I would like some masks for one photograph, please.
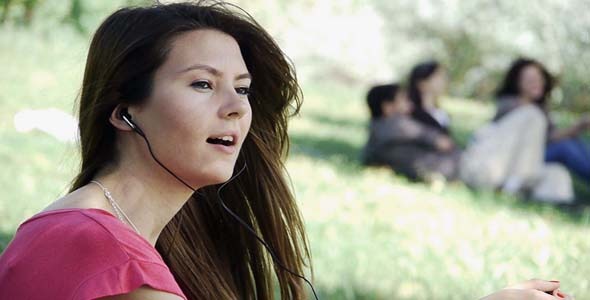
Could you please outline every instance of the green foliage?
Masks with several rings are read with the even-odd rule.
[[[577,111],[590,110],[590,86],[585,81],[590,75],[590,53],[586,50],[590,45],[590,3],[586,0],[561,1],[557,0],[525,1],[500,0],[496,1],[477,0],[471,1],[404,0],[396,1],[377,0],[365,1],[352,0],[332,1],[301,0],[293,1],[236,0],[232,1],[244,7],[275,35],[301,67],[301,74],[319,79],[336,77],[345,82],[361,82],[368,83],[393,79],[402,81],[412,64],[424,59],[438,58],[448,66],[453,82],[453,95],[481,99],[489,98],[511,61],[518,56],[527,56],[535,58],[546,64],[553,73],[557,75],[561,84],[554,94],[554,105]],[[137,5],[153,3],[149,0],[88,1],[76,0],[63,1],[53,0],[0,0],[0,23],[11,19],[28,25],[32,22],[51,23],[64,20],[80,32],[93,28],[101,20],[95,18],[123,5]]]
[[[392,1],[382,0],[360,1],[351,0],[333,1],[275,1],[254,0],[237,2],[257,17],[264,26],[270,30],[298,65],[300,75],[312,80],[336,79],[345,84],[366,84],[389,81],[404,81],[411,67],[419,61],[432,58],[439,59],[448,67],[452,80],[451,91],[454,96],[489,100],[513,59],[521,56],[531,57],[543,62],[561,83],[555,91],[552,104],[558,107],[580,112],[590,110],[590,86],[585,81],[590,75],[590,54],[587,50],[590,42],[590,2],[583,0],[562,1],[558,0],[524,1],[501,0],[497,1],[478,0],[470,1],[406,0]]]
[[[81,0],[71,0],[70,3],[70,9],[68,15],[65,20],[71,22],[74,27],[80,32],[84,32],[84,29],[82,23],[83,9],[84,11],[83,5],[83,1]]]
[[[39,5],[43,0],[0,0],[0,6],[2,10],[0,17],[0,23],[4,23],[7,19],[11,10],[16,6],[20,6],[24,10],[20,19],[25,25],[30,25],[33,19],[34,12]]]
[[[95,19],[98,16],[103,16],[119,7],[126,6],[148,5],[155,2],[151,0],[111,0],[107,1],[85,0],[70,0],[66,1],[60,0],[0,0],[0,24],[9,23],[21,24],[27,27],[34,26],[52,26],[61,22],[69,23],[80,33],[85,33],[86,28],[95,28],[99,20]]]
[[[590,44],[590,2],[583,0],[561,1],[556,0],[526,1],[501,0],[497,1],[476,0],[470,1],[441,1],[429,0],[415,1],[409,0],[393,1],[373,0],[375,6],[385,20],[392,53],[391,61],[395,61],[395,47],[399,47],[398,40],[404,40],[408,43],[417,44],[418,54],[416,60],[426,57],[437,57],[446,63],[452,76],[455,95],[487,99],[513,59],[518,56],[526,56],[535,58],[547,65],[554,74],[558,75],[562,87],[556,91],[554,104],[577,110],[590,110],[590,87],[583,82],[590,76],[590,54],[586,50]]]

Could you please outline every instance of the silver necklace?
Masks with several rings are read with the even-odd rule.
[[[139,230],[131,220],[120,207],[117,203],[113,198],[111,194],[107,188],[103,186],[100,182],[96,180],[92,180],[91,182],[97,184],[103,191],[105,196],[113,208],[118,218],[124,223],[126,218],[127,222],[128,223],[129,223],[137,233],[141,235]]]

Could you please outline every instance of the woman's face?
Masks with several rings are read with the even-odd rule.
[[[204,186],[224,182],[230,178],[243,142],[250,128],[252,113],[248,98],[248,94],[251,78],[236,41],[230,36],[217,30],[203,29],[183,33],[174,39],[166,60],[154,74],[152,92],[146,102],[135,109],[132,115],[149,138],[156,156],[177,175],[194,186]]]
[[[443,67],[439,67],[432,75],[423,81],[423,85],[422,92],[429,93],[437,97],[444,95],[448,82],[447,73]]]
[[[542,97],[544,92],[545,84],[545,80],[542,72],[538,66],[532,65],[528,65],[522,69],[519,78],[518,86],[521,97],[525,99],[530,101],[534,101]]]

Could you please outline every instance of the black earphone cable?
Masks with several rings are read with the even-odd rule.
[[[303,280],[309,285],[316,300],[319,300],[313,284],[305,277],[291,270],[282,264],[270,246],[258,235],[254,229],[230,209],[226,205],[221,196],[221,192],[224,187],[240,175],[247,168],[247,164],[244,162],[244,166],[233,176],[219,187],[217,191],[218,199],[223,209],[228,213],[263,245],[266,249],[275,263],[281,268],[290,274]],[[121,115],[122,119],[138,134],[143,138],[146,143],[149,152],[152,157],[159,165],[180,182],[194,192],[197,193],[199,192],[191,186],[164,165],[155,155],[148,139],[144,132],[131,120],[131,116],[122,110]],[[174,243],[179,230],[182,219],[182,214],[181,219],[178,223],[176,232],[170,245],[169,252]]]
[[[220,186],[217,192],[218,199],[223,208],[253,235],[267,250],[273,260],[277,265],[290,274],[303,280],[309,285],[313,293],[316,300],[319,299],[316,292],[314,287],[310,281],[305,277],[291,270],[283,265],[269,245],[260,237],[258,235],[248,224],[230,209],[226,205],[221,196],[221,190],[234,179],[242,173],[246,168],[248,164],[244,163],[244,166],[233,176],[227,181]]]

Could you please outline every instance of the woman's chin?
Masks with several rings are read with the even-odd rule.
[[[217,172],[213,174],[209,174],[209,176],[207,176],[206,180],[200,182],[204,182],[204,186],[208,186],[220,184],[227,182],[232,176],[233,174],[233,170],[230,170],[222,172]]]

